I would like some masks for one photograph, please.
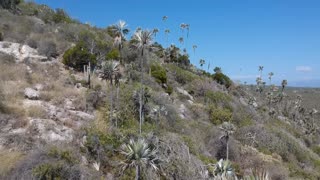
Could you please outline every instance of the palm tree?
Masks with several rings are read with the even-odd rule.
[[[197,49],[197,45],[194,45],[192,46],[194,54],[195,56],[195,50]]]
[[[181,28],[182,33],[184,33],[184,29],[186,28],[186,24],[185,23],[181,23],[180,26],[180,30]]]
[[[168,18],[168,16],[163,16],[162,18],[162,22],[163,20],[165,23]]]
[[[288,83],[287,80],[283,80],[281,84],[282,88],[281,92],[283,92],[285,87],[286,87]]]
[[[187,38],[188,40],[190,28],[190,24],[186,24],[185,27],[187,30]]]
[[[230,135],[232,135],[234,133],[235,129],[234,125],[228,122],[224,122],[221,126],[220,128],[223,132],[225,134],[221,136],[220,139],[220,140],[225,139],[226,145],[226,160],[229,160],[229,141]]]
[[[271,85],[272,76],[275,74],[272,72],[271,72],[267,75],[269,75],[270,85]]]
[[[181,37],[180,36],[179,41],[181,44],[182,46],[184,42],[184,39],[185,38]]]
[[[139,51],[141,51],[141,59],[140,63],[141,69],[141,86],[143,85],[143,68],[144,54],[145,50],[146,50],[151,47],[152,41],[153,32],[151,31],[146,30],[144,31],[137,31],[134,35],[132,39],[134,40],[134,43],[132,45],[133,48]],[[139,117],[140,119],[140,126],[139,131],[141,135],[141,128],[143,121],[143,114],[142,110],[143,104],[143,98],[142,94],[144,94],[143,91],[143,87],[141,87],[140,99]]]
[[[259,66],[258,72],[259,70],[260,74],[260,78],[262,78],[262,72],[264,68],[264,66]]]
[[[153,28],[153,33],[155,38],[156,38],[156,34],[160,31],[158,30],[160,29],[156,28],[154,30]]]
[[[123,41],[125,41],[125,36],[129,33],[129,29],[126,27],[128,26],[126,22],[122,20],[120,20],[120,21],[112,26],[112,29],[116,36],[115,35],[114,42],[114,46],[118,48],[120,55],[120,63],[121,61],[121,50],[123,46]]]
[[[170,30],[169,29],[165,29],[166,43],[168,47],[168,36],[170,32]]]
[[[101,78],[107,81],[109,80],[110,82],[111,87],[110,104],[110,117],[109,117],[111,122],[112,122],[113,116],[113,82],[114,80],[117,87],[118,85],[120,76],[119,67],[119,63],[113,60],[105,62],[102,66],[101,73]],[[117,126],[117,120],[116,122],[116,128]]]
[[[120,164],[122,164],[122,172],[123,172],[128,169],[134,167],[136,170],[135,180],[141,180],[141,168],[145,167],[149,167],[148,166],[157,171],[159,170],[158,166],[160,162],[160,161],[157,157],[157,155],[158,151],[150,145],[143,139],[141,138],[136,141],[132,139],[130,139],[129,143],[125,144],[122,145],[121,148],[120,152],[124,155],[125,155],[126,160]]]
[[[204,63],[205,65],[205,60],[204,59],[200,59],[200,61],[199,62],[201,67],[203,67]]]

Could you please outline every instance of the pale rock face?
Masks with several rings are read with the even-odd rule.
[[[48,59],[47,57],[39,55],[39,54],[37,50],[32,48],[27,45],[23,45],[18,43],[6,42],[0,42],[0,52],[13,56],[16,58],[16,62],[22,62],[26,60],[37,61],[44,62],[42,61],[47,61]]]
[[[24,92],[25,97],[31,100],[38,100],[40,96],[40,92],[31,88],[26,88]]]
[[[193,101],[194,100],[193,96],[192,96],[185,90],[181,88],[178,87],[176,88],[178,92],[184,95],[189,97],[191,101],[192,100]]]

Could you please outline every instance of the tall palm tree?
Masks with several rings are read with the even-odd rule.
[[[185,23],[181,23],[180,26],[180,30],[181,28],[182,33],[184,33],[184,29],[186,28],[186,24]]]
[[[136,141],[132,139],[130,139],[129,143],[125,144],[122,145],[121,148],[120,152],[124,155],[125,155],[126,160],[120,164],[122,164],[122,172],[130,168],[134,168],[136,169],[135,180],[141,180],[141,168],[146,167],[151,167],[155,170],[157,171],[159,170],[158,166],[160,162],[160,161],[157,157],[157,155],[158,151],[150,145],[143,139],[141,138]]]
[[[129,33],[129,29],[126,27],[128,26],[126,22],[122,20],[120,20],[120,21],[112,26],[112,29],[116,36],[115,36],[113,45],[118,48],[120,56],[120,63],[121,61],[121,50],[123,46],[123,42],[125,41],[125,36]]]
[[[185,27],[187,30],[187,38],[188,40],[190,28],[190,24],[186,24]]]
[[[281,92],[283,92],[285,87],[286,87],[288,83],[287,80],[283,80],[281,84],[282,88]]]
[[[271,72],[267,75],[269,75],[270,86],[271,84],[272,77],[274,74],[275,73]]]
[[[109,80],[110,82],[111,91],[110,94],[110,116],[109,118],[112,123],[113,115],[113,82],[114,80],[116,85],[117,85],[119,81],[120,76],[119,67],[119,63],[113,60],[109,61],[108,61],[103,64],[101,70],[101,78],[107,81]],[[117,120],[116,122],[116,128],[117,126]]]
[[[165,29],[166,43],[168,47],[168,38],[170,31],[169,29]]]
[[[181,37],[179,39],[180,44],[183,45],[184,41],[184,39],[185,38]]]
[[[264,66],[260,66],[259,65],[258,70],[260,73],[260,78],[262,78],[262,72],[264,68]]]
[[[163,20],[165,23],[168,18],[168,16],[163,16],[162,18],[162,22]]]
[[[135,49],[139,51],[141,51],[141,59],[140,63],[141,71],[141,86],[140,101],[139,116],[140,120],[140,124],[139,131],[141,135],[141,127],[144,120],[144,116],[142,111],[143,103],[143,98],[142,94],[144,94],[143,91],[143,69],[144,63],[143,65],[144,57],[144,51],[151,47],[153,38],[152,40],[153,33],[152,31],[144,30],[141,31],[137,31],[134,35],[132,39],[134,40],[132,45],[133,49]]]
[[[197,49],[197,45],[194,45],[192,46],[194,54],[195,56],[195,50]]]
[[[199,62],[201,67],[203,67],[204,63],[205,65],[205,60],[204,59],[200,59],[200,61]]]
[[[157,29],[156,27],[154,30],[153,28],[153,32],[155,39],[156,37],[156,36],[159,31],[158,27]]]
[[[220,138],[220,140],[225,139],[226,145],[226,159],[228,162],[229,158],[229,140],[230,136],[234,133],[235,129],[234,125],[229,122],[224,122],[221,126],[220,128],[223,132],[224,133]]]

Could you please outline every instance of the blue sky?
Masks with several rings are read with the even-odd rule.
[[[64,8],[70,16],[84,22],[88,22],[99,27],[105,27],[114,23],[121,19],[127,22],[132,32],[138,27],[152,29],[156,27],[161,30],[156,39],[165,45],[164,28],[170,28],[169,42],[181,46],[177,39],[183,35],[178,26],[182,23],[190,23],[190,32],[188,40],[185,33],[185,45],[188,49],[192,63],[198,66],[199,58],[206,59],[207,66],[210,60],[211,68],[211,73],[214,66],[219,66],[228,75],[235,80],[247,81],[249,83],[254,83],[258,72],[258,66],[263,64],[265,81],[269,72],[274,72],[274,83],[279,84],[282,79],[287,79],[289,86],[311,86],[320,87],[320,0],[201,0],[195,1],[169,0],[153,1],[141,0],[137,1],[127,0],[118,1],[112,0],[103,1],[93,0],[88,1],[82,0],[36,0],[36,2],[46,4],[53,8]],[[194,55],[192,49],[193,43],[198,46]],[[164,15],[168,16],[167,22],[163,24],[162,19]]]

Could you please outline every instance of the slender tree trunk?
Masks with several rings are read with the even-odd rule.
[[[119,106],[119,84],[116,89],[116,111],[118,114]],[[118,127],[118,118],[117,117],[119,116],[116,115],[116,127]]]
[[[143,59],[144,61],[143,56],[143,50],[142,48],[141,60],[140,64],[141,68],[141,77],[140,79],[141,87],[139,101],[139,106],[140,104],[139,111],[139,116],[140,120],[139,125],[139,132],[141,136],[142,131],[143,115],[143,90],[144,92],[143,85]]]
[[[141,180],[141,168],[138,164],[136,167],[136,175],[135,180]]]
[[[226,148],[227,150],[226,159],[229,160],[229,149],[228,140],[226,144],[227,147]]]
[[[110,89],[111,87],[110,96],[110,121],[113,122],[113,86],[112,81],[111,79],[111,83],[110,86],[111,84]],[[117,124],[116,125],[117,127]]]

